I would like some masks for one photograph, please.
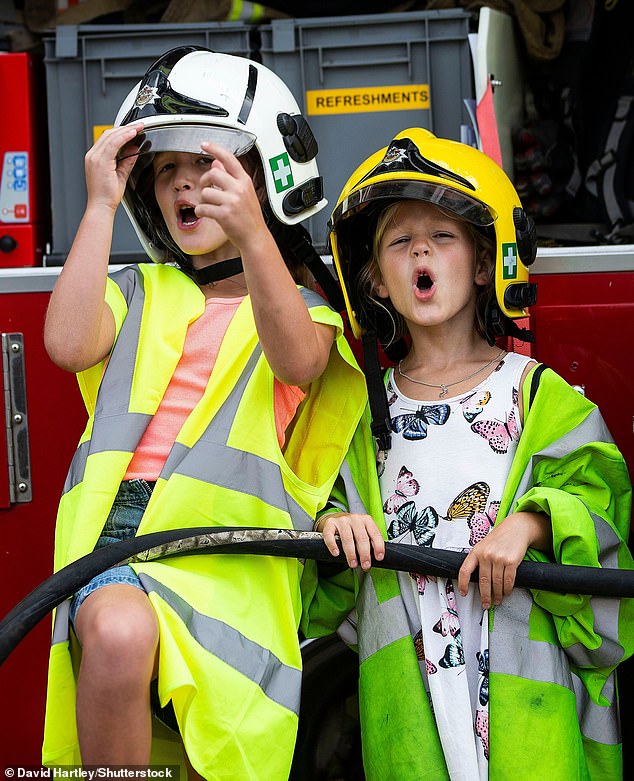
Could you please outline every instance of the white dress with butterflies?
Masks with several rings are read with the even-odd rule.
[[[379,466],[382,498],[389,540],[466,552],[487,534],[494,522],[521,431],[517,402],[521,376],[530,358],[510,352],[476,388],[462,395],[433,402],[411,400],[398,391],[391,371],[387,386],[393,433],[391,449]],[[481,606],[477,584],[471,584],[467,596],[462,598],[451,580],[403,575],[418,607],[422,630],[413,632],[423,676],[452,781],[471,781],[488,779],[488,616]]]

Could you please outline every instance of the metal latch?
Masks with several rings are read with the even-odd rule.
[[[24,338],[22,333],[2,333],[2,367],[4,382],[4,404],[6,427],[6,435],[9,475],[9,496],[12,503],[32,501],[32,495],[26,396],[26,384],[24,354]]]

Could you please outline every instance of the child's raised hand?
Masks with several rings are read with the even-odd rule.
[[[118,206],[123,196],[129,175],[138,158],[135,154],[118,161],[118,155],[121,149],[127,144],[134,145],[134,140],[143,130],[144,126],[142,122],[108,129],[99,138],[85,156],[85,171],[89,206],[96,206],[103,205],[115,210]]]
[[[374,550],[375,558],[379,561],[383,559],[385,548],[384,540],[378,527],[370,515],[338,513],[324,516],[318,527],[323,534],[325,544],[334,557],[340,554],[336,536],[337,534],[349,566],[353,568],[360,562],[363,571],[371,568],[371,550]]]
[[[201,148],[214,159],[210,168],[200,179],[202,203],[195,208],[197,217],[206,217],[216,220],[234,246],[243,251],[251,244],[257,247],[261,237],[261,231],[266,228],[260,204],[251,177],[232,153],[220,145],[209,143],[202,143]]]
[[[524,558],[527,550],[531,547],[547,552],[552,550],[552,534],[550,518],[542,512],[517,512],[508,516],[487,534],[485,538],[475,545],[465,559],[459,572],[458,583],[459,592],[464,596],[467,592],[471,573],[479,567],[479,585],[482,607],[486,609],[501,604],[504,597],[510,594],[514,586],[517,568]]]

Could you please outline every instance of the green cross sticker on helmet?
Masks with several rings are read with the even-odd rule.
[[[153,205],[148,199],[152,156],[158,151],[188,152],[199,155],[201,141],[212,141],[221,145],[239,158],[253,150],[253,163],[262,168],[267,202],[275,219],[285,225],[295,225],[317,213],[327,205],[316,160],[317,144],[295,98],[286,84],[269,68],[248,58],[212,51],[196,45],[181,45],[167,51],[150,64],[142,79],[132,87],[118,110],[114,123],[116,127],[143,121],[143,135],[122,150],[121,159],[134,156],[138,160],[126,184],[122,204],[148,256],[156,262],[179,261],[180,253],[172,243],[163,220],[157,219]]]
[[[272,171],[275,184],[276,193],[282,192],[294,186],[293,174],[287,152],[269,159],[269,164]]]
[[[502,243],[502,250],[503,279],[515,279],[517,276],[518,261],[517,254],[517,245],[514,243]]]

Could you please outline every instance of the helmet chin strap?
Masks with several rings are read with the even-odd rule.
[[[220,281],[242,273],[243,269],[242,259],[237,257],[211,264],[200,269],[192,269],[191,275],[195,282],[200,285],[208,284]]]
[[[508,336],[518,339],[522,341],[531,343],[536,340],[530,329],[520,328],[513,320],[502,313],[495,299],[491,299],[486,306],[484,317],[484,335],[489,345],[494,346],[497,337]]]

